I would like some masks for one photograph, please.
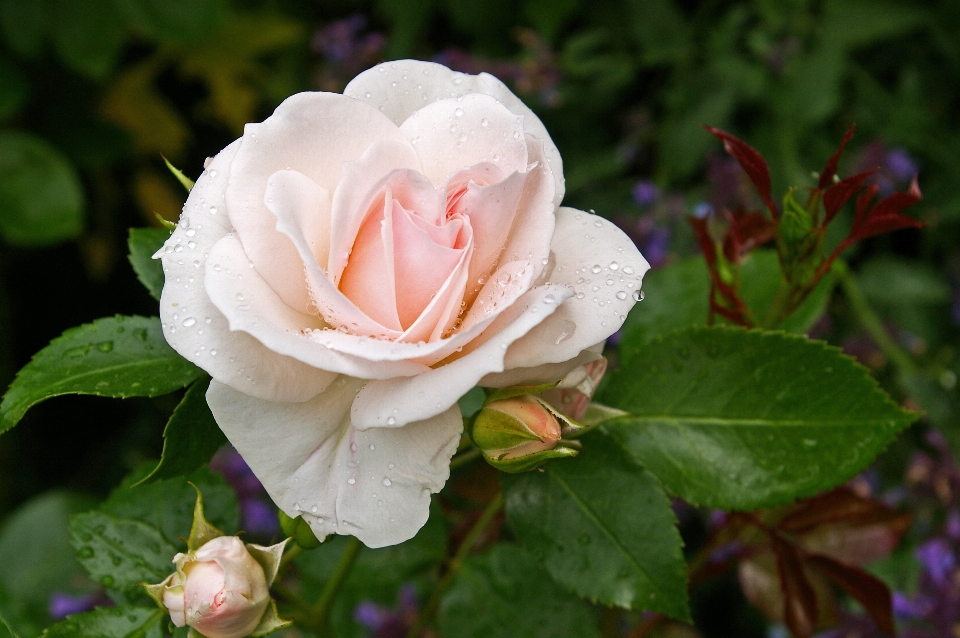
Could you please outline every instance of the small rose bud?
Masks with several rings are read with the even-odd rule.
[[[271,600],[263,568],[251,555],[240,539],[234,536],[223,536],[211,540],[194,552],[177,554],[173,560],[178,569],[163,582],[162,603],[169,611],[174,625],[192,627],[208,638],[237,638],[248,635],[257,627]]]
[[[556,414],[545,402],[528,394],[489,401],[474,418],[470,434],[475,444],[479,447],[490,464],[505,472],[522,472],[534,469],[550,458],[576,456],[577,450],[561,444],[561,427]]]
[[[269,588],[275,579],[286,541],[267,547],[243,543],[237,536],[226,536],[206,520],[203,514],[202,498],[198,490],[193,526],[187,544],[189,552],[176,554],[173,559],[176,571],[159,584],[145,585],[146,592],[164,609],[168,611],[174,626],[191,628],[191,636],[198,634],[208,638],[238,638],[264,635],[289,624],[277,615],[276,606],[269,593]]]

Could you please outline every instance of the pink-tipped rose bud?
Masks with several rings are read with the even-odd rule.
[[[489,401],[474,418],[470,433],[474,442],[482,451],[487,461],[504,472],[520,472],[534,469],[550,458],[576,455],[577,450],[561,445],[561,427],[555,411],[542,400],[529,394],[524,394]]]
[[[220,536],[209,541],[193,552],[177,554],[174,559],[177,570],[162,583],[161,599],[176,627],[190,626],[207,638],[239,638],[250,635],[258,626],[270,602],[267,580],[262,566],[250,553],[241,540],[235,536]]]

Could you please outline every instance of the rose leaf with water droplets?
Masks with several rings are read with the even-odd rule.
[[[69,329],[43,349],[19,372],[0,404],[0,433],[14,426],[31,406],[51,397],[67,394],[82,394],[123,398],[135,396],[156,396],[172,392],[187,385],[202,375],[202,371],[176,353],[165,341],[158,318],[118,315]]]
[[[863,367],[831,345],[783,333],[715,327],[685,329],[663,335],[645,344],[632,344],[624,349],[622,366],[612,374],[597,400],[632,414],[611,420],[603,426],[635,459],[652,472],[671,493],[699,506],[748,510],[780,504],[834,487],[861,471],[918,415],[897,406]]]

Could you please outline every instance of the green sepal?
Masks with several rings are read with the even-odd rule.
[[[299,516],[293,519],[281,510],[277,514],[282,530],[288,536],[301,548],[307,550],[314,549],[320,546],[323,541],[316,537],[309,525]]]
[[[506,451],[529,442],[541,440],[522,420],[491,407],[484,406],[475,416],[470,425],[470,437],[476,446],[485,451]]]
[[[196,490],[197,496],[194,508],[194,517],[189,537],[187,541],[188,551],[194,552],[212,539],[226,535],[222,531],[217,528],[207,521],[204,515],[202,495],[198,487],[192,483],[189,484]]]
[[[276,577],[285,546],[290,539],[288,538],[276,544],[266,547],[250,543],[246,543],[247,550],[254,559],[260,564],[263,569],[268,587],[272,585]]]
[[[163,603],[163,591],[168,588],[170,581],[174,578],[175,574],[171,574],[161,582],[156,584],[143,583],[142,586],[145,592],[150,598],[154,600],[161,609],[167,610],[166,606]],[[182,591],[182,585],[178,586]]]
[[[554,449],[544,450],[527,455],[511,458],[505,458],[505,453],[495,457],[488,456],[487,452],[483,452],[484,459],[497,470],[508,473],[519,473],[531,471],[540,467],[546,462],[553,459],[575,457],[579,452],[579,448],[566,441],[561,441]]]
[[[504,388],[500,388],[491,390],[483,404],[485,406],[494,401],[506,399],[527,394],[537,394],[556,387],[560,381],[543,384],[526,386],[515,386]]]
[[[253,638],[257,638],[289,626],[294,622],[291,620],[283,620],[278,614],[275,601],[271,599],[259,623],[250,635]]]
[[[155,217],[162,226],[166,229],[171,232],[175,230],[177,226],[175,223],[168,220],[164,218],[158,213],[154,212]]]
[[[169,170],[185,188],[189,192],[191,191],[195,183],[194,181],[187,177],[178,169],[173,166],[166,157],[162,156],[166,166]]]

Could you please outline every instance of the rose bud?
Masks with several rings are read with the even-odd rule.
[[[191,628],[190,638],[198,635],[208,638],[238,638],[263,635],[290,624],[278,617],[275,602],[270,598],[269,588],[275,579],[286,541],[267,547],[243,543],[237,536],[226,536],[204,519],[202,501],[199,490],[193,524],[187,544],[189,552],[176,554],[173,559],[176,571],[159,584],[145,585],[146,592],[164,609],[168,611],[174,626]]]
[[[555,411],[545,402],[529,393],[490,401],[479,411],[472,423],[470,435],[473,441],[482,452],[486,460],[499,470],[511,473],[528,471],[538,467],[551,458],[576,456],[578,450],[561,442],[561,427]]]

